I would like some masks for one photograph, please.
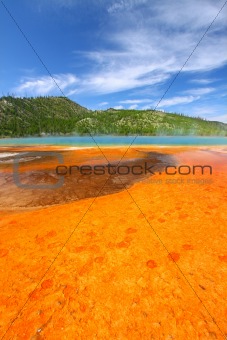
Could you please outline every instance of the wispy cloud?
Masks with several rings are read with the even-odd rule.
[[[197,96],[178,96],[171,98],[162,100],[160,104],[158,105],[161,107],[169,106],[173,106],[179,104],[187,104],[199,99],[201,97]]]
[[[110,93],[133,89],[145,86],[161,84],[180,70],[206,29],[217,13],[221,5],[221,1],[195,1],[177,0],[171,3],[166,0],[161,1],[130,0],[113,2],[106,7],[109,14],[110,27],[103,37],[103,45],[114,46],[113,48],[85,52],[84,56],[96,67],[81,77],[81,89],[95,93]],[[210,32],[206,36],[196,51],[185,66],[182,72],[208,71],[224,65],[227,60],[225,49],[227,42],[227,36],[222,32],[227,25],[224,19],[224,13],[221,13]],[[216,35],[219,31],[218,40]]]
[[[190,115],[194,116],[198,116],[204,118],[208,119],[206,120],[225,122],[223,123],[227,123],[227,112],[226,105],[225,105],[216,104],[211,107],[212,106],[200,105],[196,105],[196,107],[192,107],[190,111]]]
[[[65,93],[65,94],[67,97],[72,96],[79,93],[80,92],[78,88],[74,89],[68,91],[70,92]],[[61,90],[61,87],[60,88]]]
[[[209,117],[205,116],[205,118],[208,118],[208,120],[216,121],[226,123],[227,125],[227,113],[222,115],[216,113],[214,114],[213,115]]]
[[[151,34],[144,31],[138,32],[130,32],[112,37],[112,41],[121,47],[121,52],[116,53],[107,51],[101,51],[93,53],[89,53],[85,56],[98,65],[98,70],[95,74],[89,75],[85,80],[87,85],[96,92],[103,93],[107,93],[116,92],[139,87],[158,84],[168,79],[181,68],[197,40],[196,35],[176,33],[172,39],[166,40],[160,32],[153,32],[155,38],[151,38]],[[225,63],[227,58],[223,48],[227,42],[226,37],[220,37],[220,42],[214,38],[210,37],[199,53],[195,54],[185,67],[184,71],[199,71],[210,70],[221,66]]]
[[[109,104],[109,102],[105,101],[107,102],[102,102],[98,104],[98,105],[102,107],[103,106],[105,106]]]
[[[162,100],[159,104],[157,108],[158,109],[161,107],[169,107],[174,106],[180,104],[186,104],[191,103],[199,99],[200,99],[200,95],[211,92],[211,88],[210,91],[204,89],[204,91],[198,91],[202,89],[192,89],[192,91],[189,90],[190,94],[191,95],[185,96],[175,96],[171,98],[165,99]],[[156,107],[157,103],[155,100],[149,99],[132,99],[128,100],[123,100],[119,101],[119,103],[124,104],[131,104],[131,106],[129,106],[129,109],[133,109],[137,108],[144,109],[151,109],[155,107]],[[141,105],[143,106],[137,104],[144,104],[147,103],[147,105]],[[188,91],[184,91],[181,93],[185,93]]]
[[[80,93],[86,93],[93,95],[115,93],[127,90],[137,89],[147,86],[156,86],[163,83],[173,77],[181,68],[193,50],[208,26],[214,18],[222,5],[222,1],[204,0],[175,0],[174,2],[167,0],[160,1],[156,0],[122,0],[108,1],[100,0],[96,2],[92,0],[92,6],[98,6],[106,11],[108,17],[106,29],[101,38],[102,48],[90,50],[82,53],[83,58],[88,61],[89,68],[79,74],[54,75],[60,88],[67,89],[69,95]],[[227,61],[226,49],[227,39],[225,32],[227,25],[225,18],[227,6],[220,14],[214,25],[185,66],[182,73],[198,72],[211,70],[223,66]],[[39,77],[24,80],[16,89],[19,93],[26,92],[37,94],[58,93],[56,86],[49,77]],[[57,5],[72,7],[73,1],[56,0]],[[184,97],[177,100],[194,100],[195,91],[191,97]],[[161,106],[165,105],[167,101],[162,101]],[[90,3],[85,0],[85,4]]]
[[[132,109],[133,110],[138,108],[138,104],[132,104],[134,105],[130,105],[128,109]]]
[[[119,103],[124,104],[134,104],[147,103],[151,102],[151,99],[130,99],[128,100],[123,100],[119,101]]]
[[[14,92],[19,95],[23,95],[27,94],[32,95],[45,95],[58,92],[59,95],[61,95],[61,90],[60,92],[59,88],[63,91],[68,88],[78,83],[78,79],[75,75],[71,74],[60,74],[56,75],[53,75],[53,79],[49,76],[35,77],[27,77],[21,80],[21,84],[13,89],[13,93]],[[71,90],[74,91],[76,90]]]
[[[215,91],[215,88],[209,87],[205,87],[207,88],[194,88],[183,91],[183,93],[187,94],[196,95],[200,95],[198,96],[208,94]]]
[[[214,82],[218,80],[216,79],[209,79],[203,78],[205,79],[191,79],[190,81],[191,83],[195,83],[203,85],[206,85]]]

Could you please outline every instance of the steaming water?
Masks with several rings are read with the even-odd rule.
[[[183,146],[187,145],[191,146],[214,145],[227,145],[227,137],[211,137],[177,136],[139,136],[135,138],[135,136],[93,136],[93,138],[89,136],[49,136],[47,137],[37,137],[15,138],[10,138],[0,139],[0,146],[14,146],[45,145],[74,146],[82,147],[89,146],[91,147],[99,145],[106,146],[129,146],[132,142],[134,146],[135,145],[154,145],[169,146],[176,145]]]

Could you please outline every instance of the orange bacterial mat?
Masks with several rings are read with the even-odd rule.
[[[32,206],[36,191],[29,196],[27,189],[22,189],[22,197],[26,197],[27,206],[22,206],[16,201],[11,184],[9,193],[2,179],[12,171],[12,164],[0,163],[3,192],[0,198],[0,334],[5,339],[84,339],[117,339],[121,340],[162,339],[168,340],[173,339],[225,339],[227,335],[226,319],[227,315],[227,296],[226,277],[227,251],[226,247],[227,229],[226,201],[227,197],[227,155],[225,147],[164,147],[160,148],[141,146],[128,151],[127,160],[134,159],[143,153],[156,152],[174,157],[176,164],[191,167],[199,164],[212,166],[212,175],[206,170],[203,176],[198,170],[195,174],[183,174],[167,175],[163,170],[133,183],[128,183],[127,189],[119,188],[118,192],[75,200],[53,205],[49,202],[47,206]],[[69,150],[65,158],[65,165],[73,162],[91,164],[104,161],[100,151],[95,149]],[[119,161],[125,152],[125,148],[107,148],[102,150],[110,161]],[[29,162],[21,165],[21,171],[35,170],[35,163]],[[49,147],[45,150],[61,150]],[[24,151],[18,147],[18,151]]]

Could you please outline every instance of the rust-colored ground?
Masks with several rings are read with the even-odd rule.
[[[92,197],[70,203],[39,208],[30,210],[6,207],[0,211],[0,278],[1,282],[0,297],[0,335],[6,339],[130,339],[134,340],[149,339],[224,339],[227,335],[226,271],[227,253],[226,246],[227,230],[226,200],[227,196],[227,154],[225,148],[169,148],[137,147],[142,151],[155,151],[173,155],[179,163],[188,165],[207,164],[213,166],[213,175],[175,175],[157,174],[134,184],[126,190],[96,198]],[[99,150],[74,151],[70,153],[79,159],[101,157]],[[124,153],[124,149],[109,149],[103,150],[109,160],[119,160]],[[129,152],[128,157],[136,157],[137,153],[134,148]],[[2,167],[2,172],[9,172],[9,167]],[[188,183],[189,180],[197,179],[197,183]],[[178,179],[177,183],[165,182]]]

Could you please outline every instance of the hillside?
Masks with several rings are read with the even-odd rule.
[[[198,135],[207,136],[211,135],[218,136],[227,136],[227,124],[216,122],[207,121],[200,118],[189,117],[181,114],[165,113],[160,111],[146,110],[121,110],[109,109],[105,111],[91,111],[64,97],[48,97],[26,98],[15,98],[10,96],[0,98],[0,137],[15,137],[54,134],[104,134],[131,135],[135,134],[144,135]]]
[[[83,119],[90,111],[64,97],[47,97],[25,98],[16,98],[9,96],[0,98],[0,136],[7,136],[16,137],[32,135],[51,134],[61,133],[64,134],[73,132],[77,123]]]

